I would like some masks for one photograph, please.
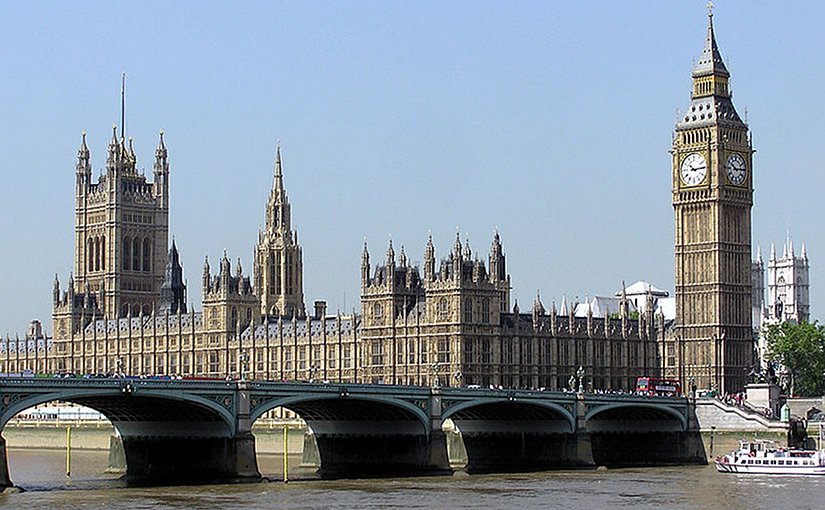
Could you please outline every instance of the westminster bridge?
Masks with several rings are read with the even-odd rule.
[[[328,384],[119,378],[96,379],[0,378],[0,429],[18,413],[39,404],[54,401],[72,402],[95,409],[108,418],[122,440],[127,466],[126,479],[152,483],[260,480],[251,423],[274,408],[282,407],[297,413],[306,422],[317,443],[321,476],[332,477],[451,473],[443,424],[450,419],[461,435],[467,454],[467,472],[510,472],[572,467],[704,463],[706,458],[695,417],[694,405],[686,398],[543,391],[421,387],[332,383]],[[4,439],[0,437],[0,486],[12,486]]]

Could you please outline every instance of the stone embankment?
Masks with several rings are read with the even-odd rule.
[[[776,419],[770,419],[761,414],[747,408],[728,405],[714,398],[698,398],[696,402],[696,414],[701,432],[707,432],[712,430],[738,432],[761,432],[784,433],[788,430],[787,424]]]

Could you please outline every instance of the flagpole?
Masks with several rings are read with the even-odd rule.
[[[125,139],[125,79],[126,73],[122,71],[121,101],[121,139]]]

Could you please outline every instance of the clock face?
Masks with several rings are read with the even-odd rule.
[[[729,154],[726,164],[726,171],[728,179],[733,185],[740,185],[745,182],[747,173],[746,170],[746,164],[744,158],[740,155],[735,153],[730,155]]]
[[[701,183],[705,178],[707,171],[707,166],[704,157],[698,153],[694,153],[687,156],[683,161],[681,168],[681,178],[684,183],[691,186]]]

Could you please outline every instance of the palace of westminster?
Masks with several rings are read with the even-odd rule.
[[[53,339],[44,339],[37,322],[26,340],[6,339],[0,349],[0,372],[160,374],[217,378],[244,376],[261,380],[319,380],[422,385],[469,385],[563,389],[580,366],[593,389],[633,389],[638,375],[665,376],[704,388],[740,391],[755,361],[753,304],[780,315],[807,318],[807,253],[795,258],[791,244],[790,264],[778,263],[772,249],[771,300],[781,293],[785,310],[763,304],[764,274],[761,257],[751,262],[752,149],[748,127],[732,105],[728,71],[717,48],[710,13],[707,40],[692,73],[693,85],[689,107],[676,124],[672,140],[672,196],[675,224],[675,317],[665,317],[650,291],[635,301],[620,291],[612,309],[543,306],[538,296],[529,311],[511,304],[506,258],[498,232],[494,234],[486,262],[458,239],[447,255],[438,259],[431,238],[424,249],[423,267],[412,266],[402,248],[397,255],[392,243],[375,267],[365,243],[361,258],[361,313],[329,314],[321,300],[308,313],[304,301],[302,250],[292,227],[291,208],[284,185],[280,146],[276,155],[273,186],[265,210],[265,225],[259,233],[251,276],[224,256],[212,266],[207,259],[203,266],[201,311],[187,309],[184,280],[175,243],[169,244],[169,163],[162,131],[155,153],[152,183],[138,171],[133,145],[113,130],[103,174],[94,182],[85,133],[77,154],[74,270],[64,288],[56,276],[53,293]],[[792,288],[776,286],[777,266]]]

